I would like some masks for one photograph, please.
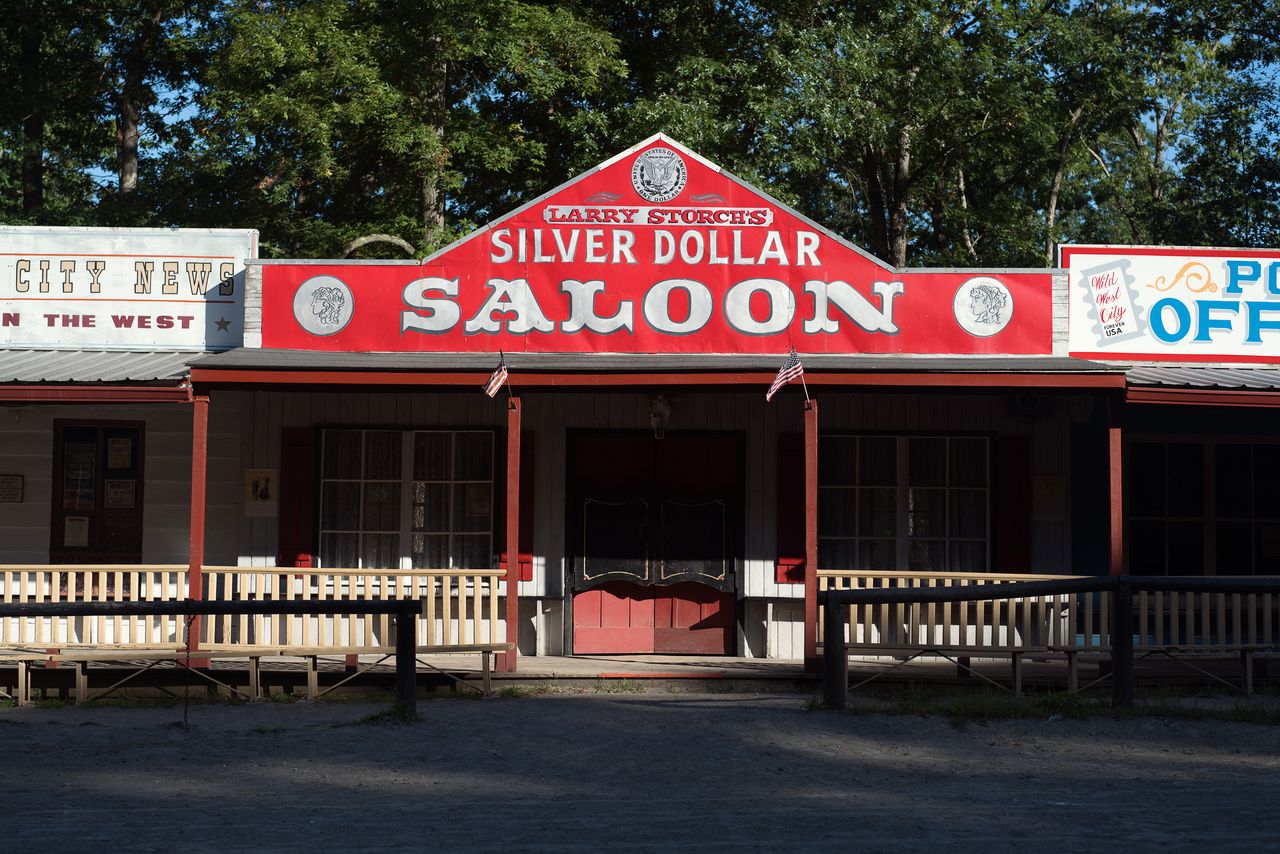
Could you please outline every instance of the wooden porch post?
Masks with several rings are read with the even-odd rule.
[[[506,640],[514,645],[518,642],[519,628],[519,601],[518,592],[520,575],[519,556],[521,413],[521,399],[512,394],[508,399],[507,418],[506,520],[506,555],[507,561],[505,610]],[[497,669],[502,672],[515,672],[517,668],[517,651],[513,645],[512,651],[497,656]]]
[[[191,601],[204,599],[202,572],[205,546],[208,413],[209,399],[207,395],[194,395],[191,402],[193,406],[190,523],[190,541],[188,583],[188,597]],[[199,649],[202,619],[199,614],[191,618],[188,630],[188,649]],[[208,667],[208,659],[192,659],[186,660],[189,667]]]
[[[805,473],[805,559],[804,582],[804,665],[806,672],[820,672],[823,663],[817,653],[818,530],[817,525],[818,501],[818,401],[810,399],[805,402],[804,417]]]
[[[1109,554],[1109,574],[1115,577],[1124,573],[1124,513],[1123,490],[1123,435],[1118,411],[1119,403],[1112,402],[1109,413],[1108,434],[1109,468],[1110,549]]]

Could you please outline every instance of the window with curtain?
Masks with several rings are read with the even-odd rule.
[[[903,570],[983,572],[989,568],[989,441],[982,437],[829,435],[820,438],[819,461],[819,565],[825,569]]]
[[[423,431],[328,429],[323,434],[320,523],[320,565],[326,567],[467,569],[493,567],[493,482],[494,434],[489,431]]]

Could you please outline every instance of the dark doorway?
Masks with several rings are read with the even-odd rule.
[[[670,434],[659,440],[645,433],[571,432],[569,441],[568,550],[572,569],[573,653],[647,653],[732,654],[734,649],[736,567],[742,554],[742,442],[738,434]]]
[[[140,562],[142,549],[144,426],[136,422],[57,422],[55,426],[55,443],[50,541],[50,560],[56,564],[131,564]]]

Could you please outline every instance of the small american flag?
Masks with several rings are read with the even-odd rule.
[[[803,378],[803,366],[794,348],[793,348],[778,372],[766,395],[766,402],[770,401],[779,389],[797,378]]]
[[[485,393],[490,397],[494,397],[508,378],[508,371],[503,354],[499,352],[499,363],[489,379],[483,387]]]

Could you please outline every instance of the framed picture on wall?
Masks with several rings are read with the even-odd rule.
[[[247,469],[244,473],[244,515],[249,518],[275,518],[278,512],[278,475],[276,469]]]
[[[128,479],[105,479],[103,493],[104,498],[103,503],[104,508],[123,509],[130,509],[135,507],[135,481]]]
[[[64,520],[63,541],[63,546],[69,548],[86,548],[89,544],[89,516],[66,516]]]
[[[0,503],[19,503],[23,501],[24,475],[0,475]]]
[[[132,468],[132,439],[125,437],[109,437],[106,443],[107,456],[106,467],[112,470],[124,470]]]

